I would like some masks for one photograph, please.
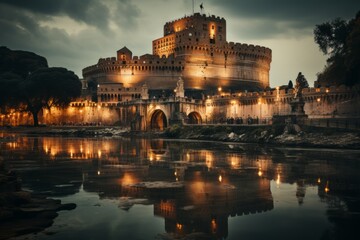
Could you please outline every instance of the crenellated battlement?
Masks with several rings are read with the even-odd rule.
[[[180,21],[184,21],[194,19],[201,19],[207,21],[212,21],[221,23],[225,23],[227,21],[222,17],[213,15],[209,15],[197,13],[192,14],[194,15],[188,15],[190,16],[185,15],[184,17],[170,21],[166,22],[165,25],[170,25],[176,23]]]
[[[98,61],[98,63],[87,67],[83,69],[83,76],[86,77],[92,74],[98,73],[115,72],[120,73],[130,69],[132,74],[139,71],[175,71],[177,72],[183,70],[184,62],[176,60],[172,54],[168,57],[161,57],[154,55],[146,54],[139,57],[135,56],[130,60],[125,61],[117,60],[116,57],[100,58]]]

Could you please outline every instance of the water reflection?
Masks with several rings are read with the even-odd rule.
[[[360,185],[358,151],[345,155],[338,152],[314,151],[303,151],[292,149],[266,149],[251,145],[228,145],[193,142],[176,142],[161,140],[135,139],[76,139],[49,137],[17,137],[12,141],[1,143],[0,154],[6,158],[10,165],[21,173],[25,187],[37,192],[58,197],[68,196],[79,192],[81,185],[86,192],[97,193],[101,199],[116,199],[121,209],[129,211],[134,204],[152,204],[154,209],[154,215],[165,219],[165,232],[183,236],[199,232],[205,234],[207,238],[224,239],[229,236],[228,217],[268,212],[274,210],[274,203],[271,182],[279,191],[285,183],[297,186],[293,194],[299,206],[306,205],[307,189],[315,187],[319,199],[328,205],[327,215],[334,228],[325,230],[322,237],[340,239],[344,236],[352,236],[357,235],[354,224],[360,223],[358,215],[360,203]],[[158,184],[158,187],[147,187],[146,183]],[[165,183],[179,183],[169,187]]]

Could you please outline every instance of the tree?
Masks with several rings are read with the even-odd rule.
[[[336,85],[345,84],[349,86],[360,83],[360,10],[354,19],[347,21],[338,18],[330,22],[326,22],[315,27],[314,32],[314,38],[320,49],[324,54],[328,55],[327,64],[322,72],[318,74],[318,81],[319,85]]]
[[[43,108],[60,107],[64,107],[81,94],[81,83],[78,78],[73,72],[63,68],[48,68],[47,59],[32,52],[20,51],[14,51],[4,47],[0,47],[0,106],[5,113],[7,108],[14,108],[21,111],[29,111],[33,116],[34,126],[38,126],[38,114]]]
[[[286,88],[291,89],[293,88],[293,84],[292,80],[289,80],[288,87]]]
[[[62,68],[52,67],[54,68],[45,68],[37,70],[31,74],[23,81],[19,85],[19,101],[24,104],[25,108],[24,110],[30,112],[33,116],[34,126],[38,126],[38,113],[44,108],[50,109],[52,107],[63,107],[68,106],[68,104],[76,98],[80,96],[81,92],[81,83],[76,75],[72,71]]]
[[[0,76],[0,113],[8,113],[9,108],[16,108],[18,104],[18,87],[20,83],[23,79],[18,75],[13,73],[2,73]]]
[[[16,50],[10,50],[9,48],[2,46],[0,49],[0,73],[10,72],[18,75],[22,77],[22,78],[26,78],[28,74],[38,69],[43,68],[47,68],[48,66],[46,58],[43,57],[31,52]]]

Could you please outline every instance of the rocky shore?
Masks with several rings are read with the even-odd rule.
[[[58,216],[58,211],[63,210],[71,210],[75,208],[76,204],[61,204],[61,200],[48,199],[43,196],[36,196],[29,192],[21,189],[21,182],[16,173],[7,170],[4,165],[3,159],[0,158],[0,240],[18,236],[25,234],[34,233],[41,231],[53,224],[53,219]]]
[[[301,127],[295,124],[281,125],[246,126],[226,125],[221,125],[193,126],[189,125],[185,126],[181,126],[175,125],[167,129],[163,134],[164,137],[186,139],[192,139],[218,141],[228,142],[251,143],[272,145],[279,146],[307,147],[322,148],[335,148],[360,149],[360,131],[356,130],[352,130],[334,129],[314,127],[302,126]]]
[[[5,141],[11,141],[11,134],[21,134],[39,136],[58,136],[81,137],[127,137],[131,136],[142,137],[151,137],[177,139],[206,140],[228,142],[251,143],[281,146],[306,147],[333,148],[360,149],[360,130],[352,130],[303,126],[292,124],[266,125],[219,125],[216,124],[212,125],[173,125],[162,131],[135,132],[131,132],[129,128],[125,128],[113,126],[91,127],[40,127],[36,128],[32,127],[23,128],[19,127],[7,129],[0,129],[1,132],[9,134],[8,136],[0,138],[0,142]]]

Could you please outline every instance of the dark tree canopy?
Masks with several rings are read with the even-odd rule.
[[[43,108],[60,107],[64,107],[81,95],[81,83],[78,77],[73,72],[63,68],[53,68],[45,68],[37,70],[28,76],[24,81],[19,84],[19,89],[21,96],[21,102],[25,103],[26,107],[26,110],[32,113],[34,117],[34,125],[37,125],[37,113]]]
[[[292,80],[289,80],[288,87],[288,89],[292,89],[293,88],[293,84]]]
[[[43,68],[47,68],[48,64],[46,58],[43,57],[31,52],[16,50],[11,50],[6,47],[1,46],[0,49],[0,73],[9,72],[17,74],[23,78],[26,78],[28,74],[38,69]]]
[[[19,84],[24,80],[19,75],[9,72],[5,73],[0,74],[0,106],[3,107],[7,105],[10,106],[15,106],[18,101],[18,94]]]
[[[61,107],[65,107],[76,98],[80,96],[81,92],[81,83],[78,78],[73,72],[63,68],[54,67],[48,68],[46,59],[31,52],[19,51],[13,51],[5,47],[0,47],[0,107],[3,109],[2,112],[8,107],[30,112],[33,116],[34,120],[34,125],[38,126],[38,114],[42,108]]]
[[[348,21],[343,20],[338,18],[330,22],[327,22],[316,26],[314,32],[315,41],[319,46],[320,50],[325,54],[329,55],[325,68],[322,72],[318,74],[318,84],[322,86],[337,85],[344,84],[351,86],[360,83],[360,12],[358,12],[355,18]]]

